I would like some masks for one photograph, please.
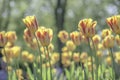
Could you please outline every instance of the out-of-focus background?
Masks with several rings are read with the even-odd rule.
[[[0,31],[16,31],[18,38],[17,42],[15,43],[21,46],[25,49],[27,48],[24,40],[23,39],[23,32],[25,28],[25,26],[22,21],[22,19],[26,16],[30,15],[34,15],[36,16],[40,26],[43,26],[52,28],[54,32],[53,42],[56,47],[54,48],[59,51],[62,45],[61,44],[57,39],[56,35],[59,31],[64,29],[69,32],[71,32],[75,30],[77,30],[78,21],[84,18],[93,18],[93,19],[98,21],[98,24],[96,28],[98,33],[103,29],[108,27],[105,20],[106,20],[106,18],[120,13],[120,0],[0,0]]]

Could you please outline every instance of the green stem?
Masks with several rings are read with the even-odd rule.
[[[94,80],[94,76],[93,65],[93,60],[92,55],[93,57],[92,49],[90,45],[90,39],[88,38],[87,37],[89,46],[90,51],[91,55],[90,53],[91,58],[92,68],[92,80]]]
[[[95,52],[94,57],[95,57],[96,69],[95,73],[96,71],[96,80],[100,80],[98,78],[98,72],[99,62],[98,61],[96,48],[94,43],[92,39],[91,38],[93,46]]]
[[[70,80],[71,80],[73,76],[72,75],[72,71],[70,71]],[[71,60],[72,62],[73,56],[73,52],[72,55]],[[73,66],[70,66],[70,70],[71,68]],[[74,63],[73,64],[74,66]]]
[[[81,61],[80,66],[84,68],[82,68],[84,72],[84,80],[88,80],[87,74],[85,69],[84,64],[83,65]],[[81,53],[81,49],[79,49],[80,51],[79,57]],[[81,48],[81,47],[80,45],[79,48]]]
[[[36,80],[36,68],[35,70],[36,67],[34,61],[32,65],[33,67],[33,68],[34,80]]]
[[[86,69],[83,69],[84,71],[84,80],[88,80],[86,71],[85,70]]]
[[[47,68],[47,64],[45,66],[46,70],[45,68],[46,74],[46,80],[48,80],[47,74],[48,70]],[[46,56],[48,54],[45,52],[46,48],[44,46],[44,52]],[[47,59],[45,57],[45,62],[47,63]]]
[[[115,80],[115,65],[113,53],[112,48],[110,48],[110,51],[111,55],[110,53],[112,60],[112,69],[113,67],[112,72],[113,76],[113,80]]]
[[[50,72],[51,80],[53,80],[52,77],[52,67],[50,61],[50,54],[48,48],[47,46],[48,57],[49,61],[48,59],[50,67]]]
[[[40,73],[41,78],[40,76],[41,79],[39,80],[43,80],[42,75],[42,56],[40,52],[40,45],[38,40],[35,34],[34,34],[36,41],[37,41],[38,51],[40,55],[40,62],[41,60],[40,65],[40,69],[41,75]],[[36,57],[37,57],[37,56],[36,55]],[[38,66],[38,65],[37,64],[37,66]],[[39,76],[39,75],[38,74],[38,76]]]

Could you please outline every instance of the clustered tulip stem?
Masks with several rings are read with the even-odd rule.
[[[112,67],[113,69],[112,70],[113,80],[115,80],[115,65],[113,53],[112,48],[110,48],[110,55],[112,59]]]
[[[74,77],[73,75],[72,77],[72,72],[70,70],[70,80],[73,78],[71,77],[75,78]],[[73,52],[72,55],[71,60],[72,62],[73,56]],[[74,66],[74,61],[73,64]],[[71,65],[70,68],[72,67]]]
[[[50,53],[48,47],[49,46],[46,47],[48,54],[48,59],[50,67],[50,72],[51,80],[53,80],[52,77],[52,66],[50,62]]]
[[[80,65],[82,68],[84,72],[84,80],[88,80],[87,74],[85,68],[84,67],[84,63],[83,65],[81,61]],[[81,49],[80,52],[79,57],[81,53]],[[78,47],[81,48],[81,46]]]
[[[84,80],[88,80],[87,76],[86,71],[87,70],[83,69],[84,73]]]
[[[20,60],[16,58],[16,64],[15,62],[16,66],[16,69],[19,69],[19,65],[18,60]],[[18,78],[17,76],[17,80],[20,80]],[[16,71],[16,73],[17,73],[17,72]]]
[[[92,49],[90,45],[90,40],[91,39],[87,38],[88,39],[88,43],[90,51],[91,55],[90,53],[91,58],[92,68],[92,80],[94,80],[94,76],[93,63],[93,54]]]
[[[35,68],[35,64],[33,63],[32,65],[33,69],[34,79],[36,80],[36,73]]]
[[[47,65],[46,63],[45,66],[46,70],[45,68],[46,76],[46,80],[48,80],[47,74],[48,72]],[[46,47],[44,47],[44,54],[47,55],[46,51]],[[45,62],[47,63],[47,59],[45,57]]]
[[[38,40],[35,34],[34,35],[37,42],[38,50],[40,57],[40,70],[41,74],[40,72],[41,78],[40,76],[41,79],[39,80],[43,80],[42,75],[42,56],[40,52],[40,45]],[[37,56],[36,55],[36,57],[37,57]],[[38,68],[38,65],[37,66]]]
[[[96,66],[96,80],[98,80],[98,72],[99,62],[98,61],[96,48],[94,43],[92,39],[91,38],[93,46],[95,53],[94,54]]]

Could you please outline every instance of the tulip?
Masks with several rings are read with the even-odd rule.
[[[111,30],[107,29],[103,29],[105,30],[102,30],[102,38],[104,39],[106,36],[111,35]]]
[[[37,20],[35,16],[28,16],[24,18],[23,21],[24,22],[26,26],[31,32],[32,33],[34,34],[35,32],[38,28],[38,24]]]
[[[120,15],[116,15],[108,18],[107,19],[106,21],[108,25],[114,33],[119,34],[120,34]]]
[[[82,21],[81,19],[78,25],[78,29],[82,32],[84,36],[89,37],[93,37],[95,34],[95,27],[97,23],[98,22],[91,20],[93,19],[83,19]]]
[[[62,43],[64,43],[68,40],[69,36],[68,37],[68,32],[65,31],[63,30],[59,32],[58,35],[58,36]]]
[[[105,48],[112,48],[114,45],[114,37],[111,35],[107,36],[106,36],[104,40],[103,39],[102,43]]]
[[[70,37],[72,41],[73,41],[75,45],[80,45],[81,41],[82,43],[83,36],[81,32],[73,31],[75,32],[70,33]]]
[[[7,41],[7,37],[4,31],[0,32],[0,47],[4,47],[6,45]]]
[[[49,45],[51,41],[53,36],[53,32],[52,29],[43,27],[41,27],[36,31],[36,35],[42,46],[45,47]]]

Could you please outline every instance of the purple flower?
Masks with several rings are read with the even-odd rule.
[[[4,70],[0,70],[0,80],[7,80],[7,72]]]
[[[63,69],[61,68],[57,68],[58,74],[59,76],[62,72],[63,74]]]

